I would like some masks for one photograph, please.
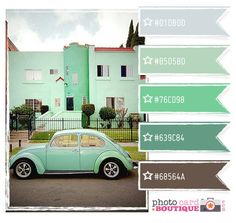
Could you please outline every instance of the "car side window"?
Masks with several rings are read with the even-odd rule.
[[[78,136],[75,134],[68,134],[66,135],[62,135],[57,137],[52,141],[51,146],[52,147],[62,147],[60,148],[67,147],[65,148],[73,147],[77,147],[78,145]]]
[[[103,140],[96,136],[84,134],[80,136],[80,146],[83,147],[102,147],[106,144],[105,143]]]

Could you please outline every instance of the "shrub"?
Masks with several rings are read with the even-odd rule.
[[[17,120],[16,121],[18,125],[17,126],[18,129],[27,129],[28,122],[29,118],[29,115],[33,113],[33,109],[27,105],[23,104],[19,106],[16,106],[12,109],[11,110],[10,118],[13,120]]]
[[[141,119],[138,113],[130,113],[128,117],[127,118],[128,123],[129,121],[130,128],[138,128],[138,123],[139,123]]]
[[[126,108],[120,108],[122,109],[117,109],[116,111],[118,119],[118,128],[124,128],[124,122],[126,113],[127,115],[128,108],[124,109]]]
[[[100,118],[105,121],[113,119],[116,117],[116,113],[114,109],[109,107],[102,107],[99,112]]]
[[[25,104],[21,104],[23,105],[13,107],[13,109],[11,109],[11,113],[14,114],[31,114],[33,113],[33,109],[27,105]]]
[[[88,128],[89,124],[88,126],[88,117],[83,111],[82,113],[82,127],[84,128]]]
[[[105,125],[104,126],[104,127],[111,128],[111,120],[115,118],[116,117],[116,113],[114,109],[109,107],[102,107],[99,112],[99,115],[102,120],[108,123]]]
[[[94,104],[83,104],[81,107],[82,113],[83,111],[82,116],[83,119],[83,113],[87,116],[88,120],[87,118],[87,128],[90,124],[90,116],[94,114],[95,110],[95,108]]]
[[[47,112],[48,110],[49,112],[49,106],[47,105],[42,105],[41,108],[41,114],[43,114]]]
[[[95,110],[95,108],[94,104],[83,104],[81,107],[81,109],[88,117],[94,114]]]

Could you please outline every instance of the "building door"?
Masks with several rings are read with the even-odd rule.
[[[73,111],[74,109],[74,102],[73,97],[67,97],[66,100],[66,109],[70,111]]]

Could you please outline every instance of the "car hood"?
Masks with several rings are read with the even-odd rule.
[[[34,145],[26,147],[22,149],[14,155],[11,156],[9,160],[10,167],[12,167],[13,163],[15,162],[18,157],[21,157],[21,154],[28,153],[26,152],[31,153],[37,153],[42,151],[44,151],[42,150],[46,148],[46,144],[41,144],[39,145]]]
[[[45,148],[47,144],[39,144],[41,145],[38,144],[36,145],[32,145],[25,148],[24,148],[18,152],[18,154],[24,152],[35,150],[40,150]]]

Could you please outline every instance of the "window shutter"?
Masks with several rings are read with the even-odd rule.
[[[79,74],[75,73],[72,75],[72,81],[73,85],[77,85],[78,83],[78,75]]]
[[[124,98],[122,97],[116,97],[115,100],[115,109],[120,109],[124,108]]]
[[[127,77],[133,77],[133,67],[131,66],[127,66]]]

